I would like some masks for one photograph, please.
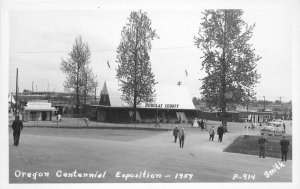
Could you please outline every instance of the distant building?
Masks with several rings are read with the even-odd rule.
[[[12,111],[12,105],[15,104],[15,99],[11,93],[8,98],[8,110],[10,114]]]
[[[49,103],[46,101],[29,101],[31,102],[27,102],[27,104],[24,108],[24,112],[22,117],[23,119],[23,121],[51,121],[52,119],[52,117],[53,113],[57,110],[53,107],[51,107],[51,103]]]
[[[242,107],[236,107],[238,108],[227,110],[226,113],[226,117],[228,122],[248,122],[261,123],[269,121],[275,118],[275,114],[271,111],[266,109],[265,111],[259,110],[248,110]],[[202,107],[199,107],[198,116],[203,119],[218,121],[221,121],[221,112],[216,108],[212,108],[211,111],[206,108]]]
[[[33,92],[29,91],[27,92],[19,93],[18,96],[18,101],[21,105],[21,109],[24,109],[28,102],[33,101],[42,101],[46,102],[51,103],[51,106],[57,109],[57,113],[62,115],[67,114],[72,114],[75,106],[74,105],[74,94],[69,93],[55,92]],[[95,103],[96,101],[95,97],[93,96],[87,96],[87,104]],[[83,98],[81,95],[80,97],[83,102]]]

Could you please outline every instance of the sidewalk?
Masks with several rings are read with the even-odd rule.
[[[23,126],[26,127],[33,127],[54,128],[62,128],[83,129],[81,128],[90,129],[108,129],[106,128],[115,129],[122,129],[120,128],[127,129],[136,129],[157,130],[165,130],[165,131],[173,129],[175,126],[171,124],[163,124],[162,123],[160,127],[155,127],[155,124],[149,124],[145,123],[141,124],[140,123],[134,124],[130,123],[126,124],[120,123],[111,123],[103,122],[89,121],[87,125],[83,118],[65,118],[61,121],[35,121],[23,122]],[[11,127],[12,121],[10,121],[9,126],[10,127]]]
[[[64,118],[63,116],[62,121],[57,122],[56,119],[52,121],[35,121],[23,122],[24,127],[34,127],[57,128],[70,128],[75,129],[80,128],[95,129],[99,128],[100,129],[133,129],[156,130],[163,130],[161,131],[173,130],[177,126],[179,129],[184,127],[187,132],[205,133],[209,132],[206,130],[202,130],[199,128],[193,128],[191,124],[187,123],[177,124],[168,124],[160,123],[160,127],[155,127],[155,123],[139,123],[135,124],[131,123],[111,123],[103,122],[89,121],[88,127],[83,118]],[[257,129],[252,130],[250,129],[246,130],[247,123],[228,122],[228,133],[237,133],[241,135],[260,135],[260,131]],[[216,130],[220,123],[221,122],[215,121],[208,121],[207,128],[214,126]],[[288,123],[287,128],[287,134],[290,135],[292,134],[292,128]],[[12,121],[11,119],[9,122],[9,127],[11,127]]]

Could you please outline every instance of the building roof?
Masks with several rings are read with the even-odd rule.
[[[43,102],[33,101],[35,102],[28,102],[27,105],[24,110],[27,111],[55,111],[57,110],[53,107],[51,107],[51,103]]]
[[[13,95],[11,93],[8,98],[8,102],[14,104],[15,104],[15,99]]]
[[[109,97],[110,102],[110,106],[115,107],[124,107],[129,106],[126,103],[121,100],[121,94],[122,94],[120,90],[117,82],[105,82],[103,87],[101,91],[101,96],[104,95],[108,95]],[[101,97],[100,98],[101,100]]]
[[[150,103],[141,103],[139,107],[139,108],[170,109],[195,109],[195,107],[192,101],[192,98],[186,86],[180,85],[172,85],[160,84],[156,84],[155,87],[156,93],[155,91],[156,96],[155,101]],[[111,106],[112,107],[128,107],[128,104],[121,99],[122,92],[118,89],[120,88],[117,83],[110,83],[106,82],[103,87],[102,94],[108,94]]]

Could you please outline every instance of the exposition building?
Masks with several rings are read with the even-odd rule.
[[[186,86],[180,85],[171,85],[155,84],[155,93],[156,97],[154,102],[141,103],[137,108],[136,116],[136,120],[141,123],[152,123],[158,120],[162,123],[186,123],[197,117],[197,113],[190,94]],[[133,113],[133,108],[121,99],[122,94],[117,83],[105,83],[101,92],[100,98],[99,105],[91,105],[96,113],[96,120],[106,122],[118,122],[127,123],[132,121]]]

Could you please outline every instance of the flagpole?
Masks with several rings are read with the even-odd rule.
[[[185,76],[186,74],[185,79],[185,83],[186,83],[188,75],[188,73],[186,69],[185,70]]]
[[[111,70],[110,64],[108,59],[107,61],[107,65],[109,70],[108,70],[106,74],[107,75],[106,78],[106,82],[108,79],[108,75]]]
[[[15,112],[15,118],[17,116],[18,110],[17,111],[18,107],[18,68],[16,68],[16,98],[15,102],[16,100],[15,105],[16,103]]]

